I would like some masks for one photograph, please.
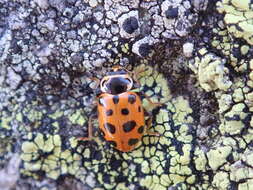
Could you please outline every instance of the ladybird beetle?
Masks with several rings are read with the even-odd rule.
[[[141,139],[143,135],[146,130],[144,111],[146,110],[142,107],[142,103],[139,93],[131,91],[136,87],[132,78],[129,74],[129,72],[122,68],[115,67],[112,72],[108,72],[106,76],[101,79],[100,84],[99,92],[97,94],[97,106],[99,125],[100,130],[105,140],[111,144],[118,150],[124,152],[128,152],[134,149],[138,143]],[[80,140],[89,140],[92,136],[91,117],[89,120],[88,138],[80,138]],[[152,103],[150,99],[147,100],[153,104],[161,105],[159,103]],[[151,124],[151,119],[150,117],[147,124]],[[157,133],[153,133],[153,135],[158,135]]]

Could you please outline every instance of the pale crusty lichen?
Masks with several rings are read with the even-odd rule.
[[[205,172],[207,168],[206,167],[207,163],[207,159],[205,154],[204,151],[203,151],[198,147],[197,147],[194,153],[195,157],[194,155],[194,161],[196,165],[196,168],[197,170]]]
[[[217,172],[214,177],[213,181],[213,185],[217,188],[221,190],[226,190],[229,186],[230,185],[229,174],[227,172],[219,171],[221,172]]]
[[[62,147],[60,135],[44,135],[40,133],[36,135],[30,134],[29,139],[23,143],[21,148],[22,150],[21,158],[24,162],[24,167],[22,170],[23,174],[30,175],[36,177],[35,173],[41,171],[45,172],[46,176],[53,179],[57,179],[60,175],[67,174],[75,174],[80,166],[80,159],[81,159],[80,155],[71,153],[71,150],[62,150],[61,145]]]
[[[253,17],[252,10],[253,10],[251,1],[249,0],[240,1],[236,0],[222,0],[217,3],[218,9],[219,12],[225,14],[224,20],[226,24],[226,26],[230,34],[237,38],[242,38],[246,40],[250,45],[253,45],[253,23],[252,25]]]
[[[245,126],[244,122],[243,121],[248,115],[248,113],[244,112],[245,108],[246,108],[245,104],[241,103],[237,103],[239,104],[235,104],[230,111],[225,114],[224,115],[225,120],[224,121],[220,127],[221,133],[224,134],[229,134],[233,135],[240,134]]]
[[[196,57],[194,61],[190,66],[190,67],[198,77],[199,82],[201,87],[207,91],[212,91],[218,89],[223,90],[225,91],[231,87],[232,83],[229,79],[228,74],[228,69],[225,65],[225,61],[223,60],[219,57],[211,53],[208,53],[207,49],[202,49],[198,51],[200,52],[201,57]]]
[[[58,119],[64,117],[65,113],[61,110],[56,110],[48,115],[53,120],[51,125],[56,126],[50,133],[45,132],[30,133],[25,137],[21,147],[22,152],[21,157],[24,163],[22,170],[22,174],[37,178],[42,171],[49,178],[56,179],[65,174],[70,174],[74,176],[90,187],[96,187],[96,183],[103,184],[106,189],[117,188],[128,189],[127,183],[115,183],[117,176],[121,175],[128,181],[140,181],[140,185],[147,188],[151,187],[153,188],[166,189],[172,185],[181,183],[194,184],[196,180],[196,176],[191,174],[192,170],[190,166],[191,160],[192,143],[194,139],[190,132],[190,125],[193,121],[190,115],[192,111],[187,100],[181,96],[177,98],[172,98],[170,91],[163,76],[149,67],[141,65],[136,71],[144,68],[145,71],[140,73],[139,77],[142,87],[141,89],[154,101],[164,103],[161,108],[157,108],[158,112],[155,117],[150,130],[161,134],[160,137],[145,135],[142,142],[135,150],[129,153],[120,153],[107,146],[106,142],[96,137],[92,142],[85,142],[80,144],[75,137],[67,138],[63,141],[61,136],[57,133],[61,133],[62,124],[58,122]],[[80,126],[85,125],[87,121],[86,116],[86,112],[78,109],[75,112],[67,111],[70,124]],[[148,110],[152,111],[153,107],[148,101],[144,99],[143,104]],[[135,172],[137,167],[141,167],[141,175]],[[115,162],[119,162],[117,168],[115,168]],[[25,117],[19,117],[20,122]],[[128,166],[127,162],[131,162],[130,167]],[[106,183],[103,179],[107,176]],[[43,117],[36,112],[32,112]],[[155,88],[152,87],[156,84]],[[30,112],[24,112],[25,114]]]
[[[216,170],[225,163],[226,163],[226,159],[229,154],[231,153],[232,149],[230,146],[223,146],[225,147],[220,147],[212,149],[208,152],[207,151],[208,162],[210,166],[213,169],[211,170]]]
[[[227,189],[234,186],[240,189],[252,189],[252,166],[253,100],[252,15],[252,5],[250,1],[218,0],[218,14],[213,8],[213,1],[202,0],[154,1],[123,1],[109,0],[104,2],[100,0],[86,1],[46,1],[42,2],[30,0],[20,4],[9,0],[0,10],[5,15],[0,20],[8,18],[8,27],[0,38],[0,59],[8,64],[8,69],[1,69],[0,84],[6,79],[7,86],[0,87],[0,137],[3,143],[0,148],[1,167],[8,159],[8,152],[21,151],[22,164],[21,169],[22,175],[38,178],[59,180],[59,185],[64,176],[70,175],[77,179],[89,189]],[[131,68],[136,71],[143,67],[147,69],[138,76],[142,85],[140,90],[146,93],[155,102],[164,102],[161,107],[155,108],[144,97],[143,104],[153,115],[151,131],[162,134],[158,137],[146,133],[138,147],[130,153],[119,153],[98,137],[98,132],[94,129],[95,138],[88,142],[78,142],[77,136],[87,136],[87,120],[91,112],[91,100],[94,96],[91,81],[85,76],[101,77],[106,67],[119,64]],[[192,61],[189,68],[195,73],[190,73],[181,52],[182,46],[185,40],[194,45],[191,51]],[[206,125],[201,123],[206,111],[215,116],[216,121],[206,120]],[[154,44],[165,43],[165,48],[160,52]],[[207,131],[203,139],[197,131]],[[202,98],[212,100],[212,105],[206,103]],[[195,76],[198,82],[194,87],[192,80]],[[213,11],[202,14],[207,7]],[[8,16],[8,6],[14,11]],[[179,59],[174,60],[174,54],[179,55]],[[22,90],[14,89],[20,85]],[[152,50],[162,53],[157,55]],[[51,189],[47,186],[40,189]],[[11,74],[5,75],[5,71]],[[142,59],[148,57],[147,61]]]
[[[253,188],[253,180],[252,179],[248,179],[250,180],[247,180],[247,182],[241,183],[238,185],[238,190],[249,190]]]
[[[252,36],[251,23],[252,3],[249,1],[242,1],[224,0],[218,2],[217,8],[220,13],[225,13],[224,22],[222,20],[218,21],[216,27],[212,28],[212,32],[215,34],[211,40],[212,49],[203,48],[199,49],[194,59],[194,61],[190,62],[190,67],[195,74],[199,82],[199,86],[206,91],[214,93],[218,103],[219,124],[217,130],[217,136],[213,139],[208,139],[206,144],[201,144],[196,148],[194,160],[196,164],[196,169],[201,170],[204,180],[202,186],[207,188],[209,177],[205,175],[206,170],[214,172],[212,180],[212,185],[218,189],[227,189],[236,184],[239,189],[249,189],[252,187],[251,176],[252,171],[247,162],[251,162],[249,154],[251,156],[252,130],[253,122],[252,115],[252,88],[253,84],[252,65],[253,61],[251,52],[252,50]],[[202,63],[204,65],[200,73],[200,66]],[[221,76],[222,80],[217,80],[217,76]],[[245,39],[247,43],[241,41],[241,39]],[[224,68],[219,70],[218,68]]]
[[[81,126],[83,126],[87,120],[84,116],[85,116],[82,110],[76,110],[76,112],[72,113],[70,117],[69,118],[70,122],[73,124],[77,124]]]

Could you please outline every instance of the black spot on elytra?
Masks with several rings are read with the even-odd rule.
[[[128,145],[131,146],[132,146],[138,143],[138,141],[140,140],[131,138],[130,140],[129,138]]]
[[[114,141],[110,140],[111,141],[106,141],[114,147],[118,146],[116,145],[118,144]]]
[[[132,120],[130,121],[129,121],[123,124],[123,128],[124,132],[128,132],[132,131],[135,127],[136,126],[136,122]]]
[[[141,106],[138,106],[138,112],[141,112]]]
[[[104,128],[112,134],[114,134],[116,130],[115,126],[109,123],[105,123],[104,126]]]
[[[113,111],[114,110],[110,109],[106,111],[106,116],[110,116],[113,115]]]
[[[114,104],[118,104],[119,100],[119,96],[115,95],[114,97],[113,95],[113,100]]]
[[[138,129],[138,133],[141,134],[144,132],[144,126],[140,126]]]
[[[136,96],[132,94],[131,93],[128,97],[128,101],[130,104],[134,104],[136,101]]]
[[[121,109],[122,116],[123,115],[128,115],[129,114],[129,110],[126,108],[125,108]]]

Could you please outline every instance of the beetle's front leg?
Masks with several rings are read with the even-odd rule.
[[[92,120],[95,118],[97,118],[97,111],[96,113],[97,107],[94,107],[92,111],[92,113],[89,118],[88,121],[88,137],[79,137],[78,140],[81,141],[88,141],[92,140],[93,136],[93,129]]]
[[[142,96],[144,96],[147,100],[154,108],[155,109],[156,108],[164,105],[164,103],[158,102],[154,102],[149,98],[151,97],[149,97],[144,93],[140,91],[141,92],[136,93],[141,97]]]
[[[148,68],[143,68],[137,71],[133,71],[132,73],[133,77],[137,84],[137,85],[133,87],[135,88],[140,88],[141,86],[141,84],[139,80],[138,79],[138,75],[141,73],[146,71],[147,69]],[[148,97],[145,93],[141,92],[137,93],[141,96],[142,95],[146,98],[148,102],[154,106],[155,108],[163,105],[163,103],[158,102],[154,102],[149,98],[151,97]]]
[[[151,97],[149,97],[144,93],[141,94],[145,96],[144,97],[148,100],[148,102],[156,108],[157,107],[164,105],[164,103],[157,102],[153,102],[150,98]]]

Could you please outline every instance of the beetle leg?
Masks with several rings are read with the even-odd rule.
[[[93,79],[96,83],[95,89],[96,88],[98,88],[100,81],[98,78],[94,77],[92,77],[92,81]]]
[[[112,67],[113,71],[115,71],[119,69],[122,69],[124,67],[117,65],[116,65]]]
[[[141,73],[147,71],[145,70],[149,70],[147,68],[143,68],[138,71],[133,71],[132,73],[133,77],[137,84],[136,88],[139,87],[141,87],[141,84],[138,79],[138,75]],[[158,102],[154,102],[144,93],[140,92],[140,95],[144,95],[144,96],[148,101],[148,102],[154,106],[154,107],[158,107],[163,105],[163,103]]]
[[[158,132],[154,132],[150,131],[150,129],[152,126],[152,122],[153,118],[151,114],[147,111],[144,109],[144,113],[146,116],[147,114],[149,118],[148,119],[146,123],[147,127],[146,133],[151,136],[157,136],[157,137],[161,136]]]
[[[94,113],[89,117],[88,124],[88,137],[79,137],[78,140],[81,141],[88,141],[92,140],[93,136],[92,132],[93,130],[92,131],[93,128],[92,121],[96,116],[97,118],[97,114],[95,113]]]
[[[141,83],[139,82],[138,75],[141,73],[147,71],[145,70],[149,70],[147,68],[143,68],[137,71],[135,71],[135,70],[131,72],[129,71],[131,74],[133,78],[136,82],[138,86],[137,85],[138,88],[141,87]]]
[[[100,81],[98,78],[94,77],[92,77],[88,76],[89,79],[93,81],[95,81],[96,85],[95,85],[94,89],[97,89],[99,87]]]
[[[159,107],[164,105],[164,103],[158,102],[153,102],[150,98],[150,97],[146,95],[146,94],[142,92],[138,92],[139,97],[140,96],[144,96],[147,100],[149,103],[150,104],[154,106],[154,108]]]
[[[143,94],[150,104],[152,104],[155,108],[161,106],[165,104],[163,103],[158,102],[154,102],[149,98],[151,97],[148,97],[144,92]]]

